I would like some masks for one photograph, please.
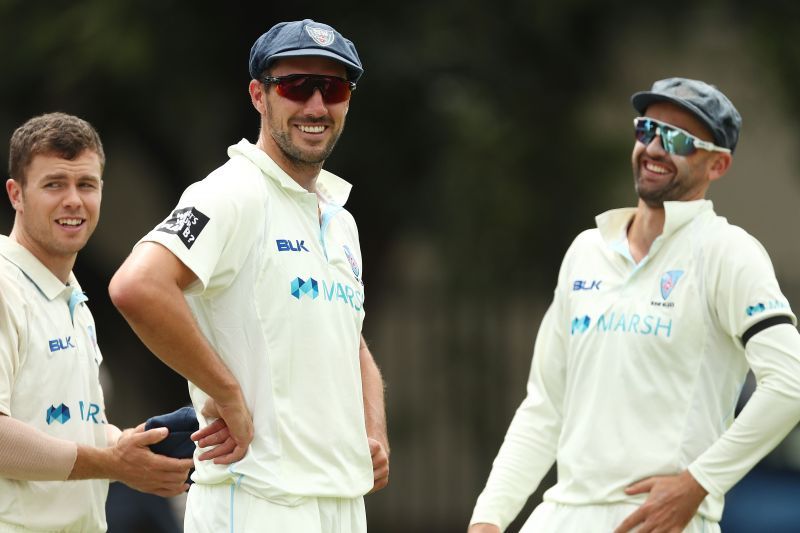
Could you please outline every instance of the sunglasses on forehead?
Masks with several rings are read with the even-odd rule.
[[[648,146],[656,135],[660,136],[662,146],[665,151],[673,155],[686,156],[693,154],[699,149],[721,152],[730,153],[730,149],[717,146],[710,142],[702,140],[683,130],[674,126],[647,117],[636,117],[634,121],[636,140]]]
[[[275,85],[278,94],[290,100],[298,102],[305,102],[313,96],[315,90],[319,90],[325,103],[332,104],[343,102],[350,98],[351,93],[356,87],[355,83],[339,77],[334,76],[310,74],[293,74],[279,77],[263,76],[260,80],[267,86],[271,84]]]

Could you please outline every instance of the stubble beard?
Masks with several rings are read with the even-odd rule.
[[[276,122],[273,122],[274,113],[272,111],[271,105],[267,102],[268,129],[271,136],[287,160],[294,166],[299,168],[306,167],[321,167],[324,162],[331,154],[341,134],[341,128],[338,133],[331,137],[330,141],[319,151],[309,151],[303,150],[293,143],[291,139],[290,131],[282,130]],[[327,121],[313,119],[308,122],[324,124]]]

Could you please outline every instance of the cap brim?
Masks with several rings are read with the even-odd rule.
[[[698,118],[708,129],[715,140],[714,142],[720,146],[724,146],[721,142],[725,141],[718,138],[715,127],[700,109],[685,100],[658,93],[643,91],[634,94],[631,98],[631,102],[634,108],[642,115],[651,104],[657,102],[670,102],[690,112]]]
[[[356,83],[363,73],[363,68],[337,54],[328,51],[323,49],[315,48],[308,48],[285,51],[271,55],[269,63],[264,67],[267,67],[275,60],[282,57],[323,57],[332,59],[344,65],[348,72],[348,79]]]

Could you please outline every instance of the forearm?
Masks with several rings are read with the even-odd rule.
[[[758,380],[756,390],[732,425],[711,447],[689,466],[690,474],[710,493],[718,496],[725,493],[782,440],[800,422],[800,358],[800,337],[791,325],[774,326],[755,336],[748,343],[748,353],[767,369],[756,372]]]
[[[517,411],[510,425],[504,441],[494,461],[486,486],[478,498],[469,524],[485,523],[499,526],[500,530],[504,530],[517,515],[555,461],[557,434],[556,425],[537,416],[535,405],[531,405],[531,399],[527,398]]]
[[[62,481],[68,478],[76,461],[78,447],[75,442],[55,438],[23,422],[4,415],[0,415],[0,477],[11,479],[35,481]]]
[[[362,336],[359,352],[366,430],[368,436],[381,442],[388,455],[389,449],[384,396],[384,383],[380,372]]]

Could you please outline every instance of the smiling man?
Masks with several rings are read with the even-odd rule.
[[[608,211],[596,218],[597,227],[578,235],[563,260],[553,301],[542,322],[535,345],[527,397],[517,411],[472,515],[469,533],[495,533],[506,528],[556,460],[559,479],[522,527],[522,532],[718,532],[725,493],[800,421],[800,342],[795,317],[779,287],[767,253],[753,237],[715,214],[705,195],[711,183],[723,177],[731,166],[741,124],[740,115],[726,96],[706,82],[671,77],[654,83],[651,90],[633,94],[632,104],[641,115],[634,119],[633,171],[638,207]],[[749,367],[759,383],[743,411],[733,420],[734,407]]]
[[[144,432],[142,427],[122,432],[106,420],[98,367],[102,361],[94,323],[86,299],[72,271],[77,256],[96,228],[100,214],[104,152],[96,131],[82,119],[57,112],[32,118],[12,133],[6,191],[16,214],[10,236],[0,236],[0,531],[106,531],[105,502],[109,480],[119,480],[139,490],[169,496],[182,492],[192,461],[166,458],[152,453],[148,447],[167,436],[163,428]]]
[[[200,450],[195,455],[196,469],[185,516],[186,532],[251,531],[366,532],[363,494],[384,487],[388,480],[388,449],[381,375],[362,336],[364,290],[358,234],[353,218],[343,207],[352,186],[322,168],[343,130],[353,91],[363,72],[354,44],[328,25],[306,20],[278,24],[259,38],[251,48],[249,94],[261,120],[257,144],[243,140],[228,149],[230,161],[187,189],[170,215],[139,243],[111,281],[111,298],[140,337],[158,357],[189,380],[192,400],[200,416]],[[230,434],[224,440],[210,434],[221,428]],[[228,468],[218,462],[235,461]]]

